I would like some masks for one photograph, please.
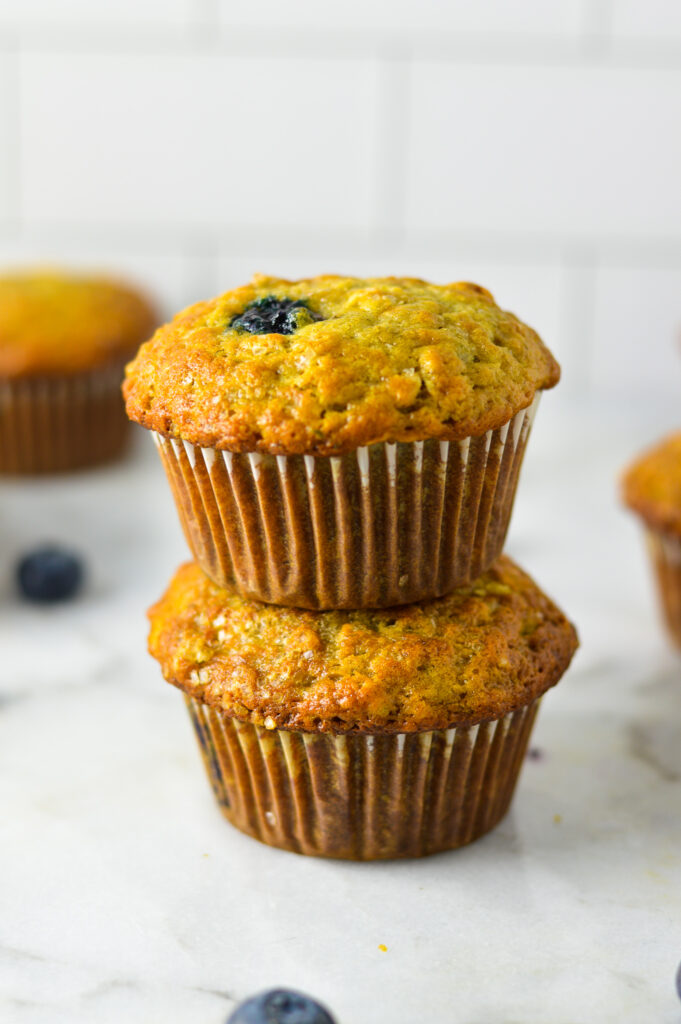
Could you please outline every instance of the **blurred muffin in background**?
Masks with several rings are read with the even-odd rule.
[[[124,364],[158,324],[157,314],[145,296],[122,282],[104,277],[78,275],[50,268],[15,272],[0,276],[0,473],[34,474],[73,470],[106,461],[122,452],[129,431],[120,392]]]
[[[677,647],[681,649],[681,433],[675,433],[662,441],[639,457],[625,472],[622,482],[622,495],[624,503],[639,515],[643,523],[657,581],[660,601],[665,622],[671,638]]]

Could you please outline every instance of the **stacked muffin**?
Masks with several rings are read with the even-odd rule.
[[[163,599],[151,609],[150,649],[167,679],[185,692],[214,791],[228,819],[264,842],[305,853],[359,859],[415,856],[463,845],[496,825],[510,803],[539,699],[562,676],[577,646],[574,630],[559,610],[502,551],[521,463],[539,393],[557,382],[560,368],[534,332],[497,306],[486,290],[467,284],[437,286],[415,279],[352,279],[328,276],[295,282],[257,276],[249,285],[188,309],[155,334],[128,368],[125,392],[129,417],[153,430],[196,563],[180,568]]]

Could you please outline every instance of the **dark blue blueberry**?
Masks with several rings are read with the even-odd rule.
[[[334,1020],[326,1009],[313,999],[301,993],[283,989],[267,991],[252,997],[240,1004],[228,1019],[227,1024],[335,1024]]]
[[[320,315],[310,310],[304,300],[281,299],[274,296],[267,296],[253,302],[240,314],[232,318],[229,327],[255,334],[264,334],[275,333],[289,335],[294,333],[298,328],[322,319]]]
[[[82,565],[78,557],[72,553],[54,546],[44,546],[33,551],[22,558],[17,567],[17,581],[22,594],[29,600],[42,603],[56,602],[73,597],[81,586],[83,575]]]
[[[681,998],[681,963],[677,969],[676,976],[676,989],[680,1000]]]

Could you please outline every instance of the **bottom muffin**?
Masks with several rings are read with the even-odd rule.
[[[260,604],[214,586],[193,563],[180,568],[164,597],[151,610],[150,652],[160,662],[165,678],[185,692],[213,789],[225,815],[235,826],[266,843],[305,854],[361,860],[414,857],[462,846],[493,828],[509,807],[541,695],[561,678],[577,646],[575,630],[559,610],[510,559],[502,556],[482,578],[442,599],[381,611],[303,611]]]
[[[638,458],[627,470],[622,480],[622,496],[624,503],[640,517],[644,526],[663,618],[671,641],[681,649],[681,432],[666,438]]]
[[[495,721],[467,727],[399,734],[319,733],[267,729],[234,719],[189,696],[187,701],[200,743],[203,758],[217,801],[228,820],[248,834],[268,844],[304,854],[358,860],[416,857],[465,845],[495,827],[509,808],[539,701]]]

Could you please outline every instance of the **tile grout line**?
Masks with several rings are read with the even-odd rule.
[[[568,337],[564,350],[569,351],[573,363],[581,369],[575,376],[572,387],[577,391],[590,396],[593,392],[593,370],[595,343],[596,276],[599,262],[595,247],[588,243],[569,244],[565,248],[562,261],[564,282],[563,286],[561,322],[565,324],[565,331]]]
[[[205,49],[211,51],[220,37],[220,21],[218,0],[194,0],[194,5],[192,9],[192,17],[185,30],[185,39],[201,51]]]
[[[377,150],[373,186],[375,210],[374,227],[378,236],[392,246],[399,245],[403,241],[406,227],[406,196],[409,143],[411,124],[410,89],[411,85],[411,62],[409,53],[384,55],[378,62],[377,139]]]
[[[218,294],[224,291],[219,282],[219,257],[220,251],[219,238],[213,233],[206,232],[199,234],[195,233],[184,241],[181,247],[183,268],[183,284],[186,296],[195,296],[188,301],[198,301],[205,293]],[[206,271],[208,271],[209,280],[206,280]]]
[[[10,216],[10,223],[15,233],[21,235],[23,198],[22,191],[22,152],[23,148],[22,125],[21,51],[20,46],[15,46],[8,59],[9,66],[10,92],[12,97],[11,110],[11,129],[9,165],[9,190],[11,211]]]
[[[583,35],[597,36],[606,39],[612,39],[612,0],[582,0],[582,17],[583,21],[582,30]]]
[[[681,56],[681,42],[646,42],[621,51],[612,51],[610,0],[594,0],[596,7],[583,16],[582,30],[569,36],[468,32],[409,32],[405,29],[383,34],[378,30],[362,32],[334,31],[321,29],[283,30],[228,26],[221,23],[215,0],[202,0],[199,13],[182,29],[163,28],[158,32],[146,26],[136,29],[123,25],[99,29],[94,25],[65,27],[56,23],[40,26],[0,25],[0,49],[18,35],[24,49],[67,56],[86,53],[172,56],[199,55],[207,53],[251,59],[318,60],[321,51],[328,60],[356,60],[374,56],[388,46],[397,51],[411,50],[413,61],[443,63],[455,62],[460,65],[495,64],[518,66],[583,67],[588,64],[624,70],[678,70]]]
[[[611,0],[582,0],[582,48],[585,59],[592,65],[612,67],[613,53],[612,49],[611,14]]]
[[[193,227],[179,223],[150,225],[135,221],[126,224],[35,222],[20,228],[18,218],[0,218],[0,235],[53,244],[63,241],[74,242],[85,247],[103,245],[123,249],[129,246],[142,247],[147,254],[163,253],[170,244],[204,256],[209,249],[211,259],[228,239],[244,254],[260,255],[265,248],[273,254],[303,255],[311,245],[319,249],[322,243],[349,256],[359,255],[369,248],[375,253],[390,254],[395,241],[377,230],[370,239],[361,228],[346,230],[339,226],[316,229],[307,224],[294,226],[296,244],[292,246],[289,228],[269,228],[246,224]],[[499,233],[487,229],[469,230],[462,234],[454,231],[406,228],[398,247],[416,257],[428,254],[435,259],[463,249],[481,259],[491,258],[504,265],[531,265],[548,259],[560,265],[566,251],[572,253],[587,249],[596,253],[600,266],[638,268],[645,264],[660,269],[678,268],[681,264],[681,237],[635,236],[620,238],[605,233],[569,238],[559,232],[546,234],[509,230]]]

